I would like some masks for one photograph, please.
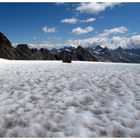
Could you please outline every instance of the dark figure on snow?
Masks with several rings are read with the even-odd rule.
[[[72,59],[72,56],[70,52],[66,51],[65,52],[63,58],[63,62],[67,63],[71,63]]]

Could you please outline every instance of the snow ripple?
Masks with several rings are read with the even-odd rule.
[[[63,63],[59,61],[6,61],[2,60],[0,63],[0,137],[140,137],[140,64],[127,64],[88,62],[72,62],[72,64]]]

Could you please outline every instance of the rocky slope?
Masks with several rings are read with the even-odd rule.
[[[4,34],[0,33],[0,58],[11,59],[15,59],[15,56],[14,49],[11,44],[11,43],[6,37]]]
[[[72,59],[73,60],[90,61],[100,61],[100,59],[94,55],[92,55],[92,54],[81,47],[80,46],[76,49],[75,50],[72,46],[71,48],[72,50],[70,53],[68,49],[67,48],[69,47],[65,47],[59,50],[59,52],[55,54],[55,53],[57,50],[57,49],[54,51],[53,52],[48,50],[48,49],[41,48],[40,50],[36,49],[33,49],[29,48],[27,44],[20,44],[15,47],[17,48],[12,47],[11,43],[1,32],[0,37],[0,57],[3,58],[7,59],[24,60],[62,60],[68,55],[70,55]]]

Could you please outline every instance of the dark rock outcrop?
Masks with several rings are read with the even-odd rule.
[[[19,60],[30,60],[31,58],[31,52],[27,44],[21,44],[17,45],[17,47],[15,49],[16,59]]]
[[[53,54],[52,55],[48,49],[41,48],[40,50],[36,49],[30,49],[27,44],[20,44],[15,48],[16,58],[16,59],[21,60],[55,60],[55,56]]]
[[[72,54],[68,51],[62,51],[60,54],[61,59],[62,61],[67,63],[71,63],[72,59]]]
[[[76,50],[73,51],[72,55],[72,59],[82,61],[100,61],[96,56],[91,54],[91,53],[87,51],[83,48],[80,46],[78,46]]]
[[[11,44],[11,43],[3,33],[0,33],[0,58],[11,59],[15,59],[14,49]]]
[[[41,60],[56,60],[55,55],[54,55],[47,49],[41,48],[40,51],[42,55],[43,59]]]

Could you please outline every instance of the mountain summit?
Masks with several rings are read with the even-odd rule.
[[[0,32],[0,58],[11,59],[15,59],[14,49],[11,44],[11,43],[4,34]]]

